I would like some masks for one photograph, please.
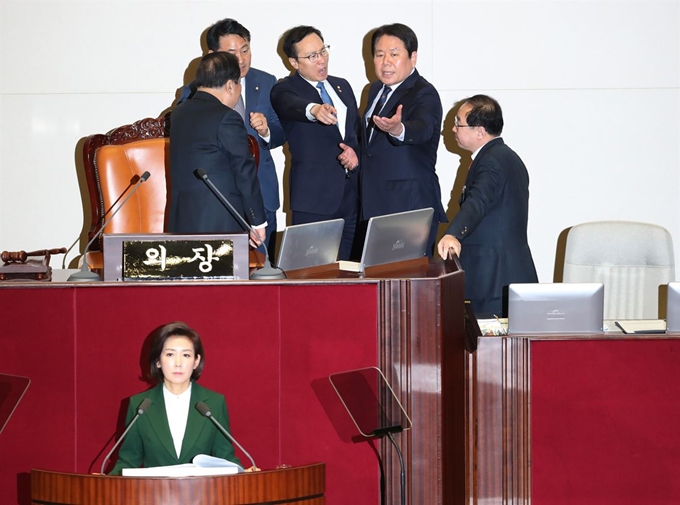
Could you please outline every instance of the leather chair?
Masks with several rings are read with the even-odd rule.
[[[567,234],[563,278],[563,282],[603,282],[605,290],[604,318],[608,320],[625,319],[657,319],[659,315],[659,286],[675,280],[674,251],[671,235],[665,228],[653,224],[625,221],[602,221],[580,224],[572,227]]]
[[[106,226],[105,233],[162,233],[165,229],[168,188],[170,111],[158,118],[147,118],[114,129],[105,134],[95,134],[86,138],[83,148],[83,159],[90,200],[91,224],[88,234],[88,241],[98,233],[103,223],[132,188],[144,170],[152,174]],[[101,238],[91,246],[87,256],[87,263],[92,269],[102,268]],[[257,166],[259,162],[259,147],[254,137],[248,136],[249,147]]]

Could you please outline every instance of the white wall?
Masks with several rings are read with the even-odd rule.
[[[383,23],[403,22],[415,29],[420,41],[418,70],[439,89],[446,115],[456,100],[481,91],[497,98],[505,110],[505,141],[521,155],[530,170],[531,190],[529,236],[541,282],[552,281],[557,237],[568,227],[587,220],[624,219],[652,222],[667,227],[676,240],[676,262],[680,265],[680,49],[680,4],[678,0],[617,1],[597,0],[491,1],[447,0],[284,1],[272,2],[113,0],[0,0],[0,250],[28,250],[70,245],[85,229],[81,184],[75,166],[76,146],[81,138],[160,113],[173,102],[190,62],[201,55],[200,34],[215,20],[233,16],[252,31],[253,65],[282,77],[288,72],[276,50],[280,34],[296,24],[312,24],[321,29],[332,50],[330,73],[348,78],[359,99],[368,81],[364,54],[366,33]],[[438,167],[444,206],[448,207],[460,161],[453,138],[447,132],[440,147]],[[274,154],[281,172],[285,161],[281,148]]]

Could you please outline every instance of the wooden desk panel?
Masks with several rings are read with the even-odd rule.
[[[478,430],[468,434],[468,468],[473,470],[466,503],[493,504],[600,504],[641,503],[668,504],[680,502],[680,438],[675,420],[680,416],[680,405],[676,400],[680,395],[680,339],[676,336],[589,336],[546,337],[485,337],[480,339],[477,354],[468,358],[468,422]]]

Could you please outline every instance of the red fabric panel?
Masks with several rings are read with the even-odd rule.
[[[139,363],[145,338],[158,326],[174,320],[184,321],[200,333],[205,347],[205,369],[199,383],[225,395],[230,413],[231,429],[238,440],[263,468],[275,468],[279,461],[276,444],[271,443],[278,437],[278,373],[279,361],[278,286],[252,286],[185,286],[180,289],[170,286],[140,286],[120,290],[108,286],[78,290],[78,332],[79,336],[77,365],[79,418],[89,419],[88,427],[79,433],[79,470],[88,470],[94,456],[100,454],[105,443],[121,425],[123,402],[126,398],[148,387],[140,378],[148,367],[147,362]],[[94,385],[90,378],[106,376],[106,400],[102,398],[102,384]],[[111,442],[96,463],[97,471]]]
[[[31,383],[23,398],[0,436],[0,487],[2,491],[1,503],[16,503],[17,481],[28,481],[27,477],[19,475],[30,471],[33,467],[63,471],[74,471],[76,442],[74,397],[73,290],[68,289],[60,290],[56,297],[44,290],[23,290],[5,289],[0,291],[0,311],[3,329],[1,350],[3,357],[0,367],[0,373],[29,377]],[[30,489],[24,487],[20,492],[24,504],[30,500]]]
[[[535,341],[531,343],[531,389],[532,501],[534,505],[587,504],[676,504],[680,502],[680,340],[582,340],[578,341]]]
[[[367,443],[347,443],[341,440],[312,388],[312,381],[325,379],[332,373],[377,365],[377,290],[375,285],[355,285],[317,286],[288,287],[281,304],[281,313],[283,333],[281,387],[281,440],[283,461],[292,465],[321,460],[322,455],[334,455],[325,459],[327,488],[333,492],[327,496],[327,504],[375,505],[379,499],[377,458]]]
[[[7,503],[16,503],[15,492],[25,504],[30,494],[28,479],[17,475],[35,468],[72,472],[97,472],[116,435],[121,433],[126,398],[148,387],[140,378],[148,365],[140,362],[146,339],[155,328],[172,320],[183,320],[201,334],[205,348],[205,368],[200,384],[225,394],[230,412],[232,432],[262,468],[273,468],[282,463],[293,465],[322,461],[327,463],[327,504],[333,505],[355,504],[376,504],[378,493],[378,469],[376,459],[367,444],[351,444],[340,441],[312,388],[312,382],[333,372],[377,364],[377,285],[317,284],[251,284],[171,286],[167,285],[103,284],[56,289],[0,289],[0,306],[7,331],[2,340],[6,356],[0,372],[29,376],[34,382],[0,439],[0,489],[8,490]]]

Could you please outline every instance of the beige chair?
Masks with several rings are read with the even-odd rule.
[[[88,240],[95,236],[108,216],[107,210],[117,206],[137,180],[144,171],[149,171],[151,176],[106,226],[105,233],[162,233],[165,227],[168,187],[170,111],[158,118],[146,118],[129,125],[119,127],[105,134],[95,134],[86,138],[83,148],[83,159],[90,200],[91,227],[88,233]],[[90,247],[86,261],[91,268],[98,269],[102,267],[101,238]],[[248,136],[249,149],[255,160],[256,169],[259,162],[259,147],[254,137]]]
[[[675,280],[674,249],[670,232],[658,225],[626,221],[602,221],[579,224],[570,229],[567,235],[563,276],[563,282],[603,282],[605,290],[604,318],[608,320],[625,319],[657,319],[659,315],[659,286]]]

